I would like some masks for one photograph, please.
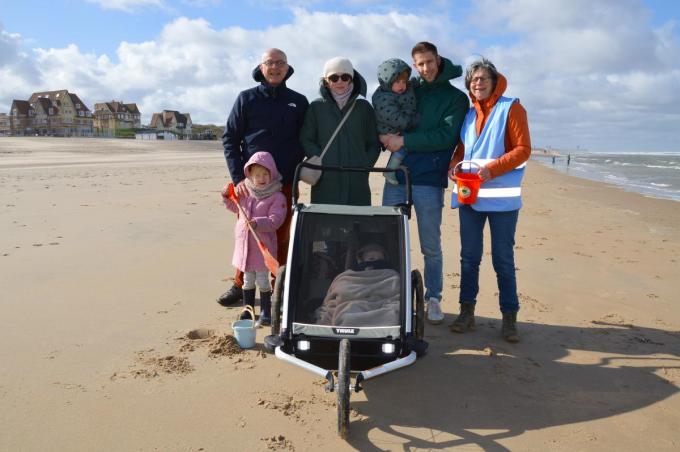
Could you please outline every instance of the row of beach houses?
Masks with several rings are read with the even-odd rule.
[[[70,93],[66,90],[34,92],[28,100],[13,100],[9,114],[0,113],[0,135],[23,136],[98,137],[106,137],[135,136],[141,139],[183,139],[192,137],[192,121],[189,113],[182,113],[172,110],[164,110],[159,113],[153,113],[150,124],[143,127],[141,123],[141,114],[136,104],[113,101],[94,104],[94,114],[80,99],[75,93]]]

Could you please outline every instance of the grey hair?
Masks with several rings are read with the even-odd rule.
[[[269,54],[276,53],[280,54],[282,56],[283,60],[287,62],[287,56],[284,51],[281,50],[277,48],[270,48],[265,51],[262,55],[261,59],[261,63],[264,63],[267,59]]]
[[[474,72],[481,69],[486,70],[489,74],[491,78],[493,89],[495,90],[499,74],[494,64],[489,60],[483,57],[482,58],[473,62],[467,67],[465,77],[465,87],[469,90],[472,79]]]

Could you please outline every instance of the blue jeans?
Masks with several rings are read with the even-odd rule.
[[[440,187],[417,185],[412,185],[412,192],[413,204],[415,208],[421,251],[424,258],[425,267],[424,271],[425,299],[435,298],[441,301],[441,296],[443,284],[443,263],[440,233],[444,195],[444,189]],[[406,201],[406,186],[386,183],[384,187],[382,204],[386,206],[397,205]]]
[[[519,210],[500,212],[478,212],[468,205],[464,205],[459,208],[460,235],[461,247],[461,285],[459,302],[475,303],[479,290],[479,267],[481,262],[483,250],[483,231],[487,218],[489,221],[492,251],[492,263],[496,274],[499,293],[499,301],[501,313],[519,311],[514,258],[515,234]]]

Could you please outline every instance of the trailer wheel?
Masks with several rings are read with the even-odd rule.
[[[286,269],[286,265],[281,265],[278,269],[276,276],[275,283],[272,295],[271,314],[271,334],[276,336],[280,333],[281,315],[281,308],[283,303],[284,291],[284,284]]]
[[[338,434],[343,439],[347,439],[349,432],[349,419],[350,379],[350,343],[348,339],[343,339],[340,343],[339,352],[338,375],[337,405],[338,417]]]
[[[418,269],[412,271],[412,305],[414,305],[413,314],[413,331],[415,339],[419,340],[423,340],[424,336],[425,320],[424,291],[423,284],[423,279]]]

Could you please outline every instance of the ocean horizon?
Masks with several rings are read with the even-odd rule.
[[[680,151],[643,152],[623,151],[625,152],[591,151],[577,150],[575,151],[559,151],[559,155],[554,156],[537,153],[532,154],[532,159],[544,165],[569,175],[613,185],[628,191],[637,193],[654,198],[680,201]]]
[[[569,151],[563,150],[546,150],[542,148],[535,148],[531,155],[531,159],[545,166],[569,175],[608,184],[619,187],[627,191],[654,198],[680,201],[680,152],[666,151],[645,152],[623,151],[589,151],[581,149]],[[10,147],[2,146],[0,153],[5,164],[5,157],[13,154],[30,152],[32,139],[38,140],[54,150],[64,151],[69,149],[69,139],[59,138],[60,139],[20,137],[20,141],[14,141]],[[129,145],[135,148],[139,145],[143,148],[150,143],[136,140],[124,140],[126,145],[115,153],[136,152]],[[74,138],[78,140],[112,140],[99,138]],[[172,147],[187,143],[187,141],[165,143],[175,143]],[[202,146],[209,145],[210,141],[201,141]],[[110,148],[105,152],[111,152]]]

